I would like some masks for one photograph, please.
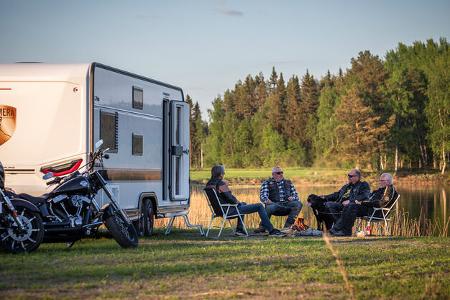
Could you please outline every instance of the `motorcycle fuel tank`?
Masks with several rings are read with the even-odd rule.
[[[90,185],[88,180],[84,177],[79,176],[81,177],[76,177],[69,180],[63,183],[53,190],[51,194],[55,195],[62,194],[75,194],[73,193],[80,194],[88,194],[90,190]]]

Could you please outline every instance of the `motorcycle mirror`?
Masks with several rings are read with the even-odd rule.
[[[96,142],[95,147],[96,150],[100,148],[103,144],[103,140],[101,138],[100,140]]]
[[[104,154],[103,157],[105,159],[109,159],[109,154]]]
[[[42,178],[45,180],[47,180],[53,177],[54,176],[53,172],[49,172],[45,174]]]

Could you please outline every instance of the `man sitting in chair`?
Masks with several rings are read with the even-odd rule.
[[[237,200],[230,190],[226,181],[223,180],[225,172],[223,165],[217,165],[212,168],[211,173],[211,178],[208,182],[206,186],[208,188],[214,188],[218,195],[219,199],[225,203],[238,205],[237,210],[242,214],[249,214],[253,213],[258,212],[260,217],[262,226],[268,231],[270,236],[284,236],[279,230],[274,228],[270,221],[262,204],[258,203],[254,204],[246,204],[245,202],[241,202]],[[238,222],[236,230],[236,235],[242,236],[246,235],[243,229],[242,224],[238,217]],[[234,207],[231,207],[229,213],[231,215],[236,213],[236,212]]]
[[[391,174],[387,173],[383,173],[380,177],[379,184],[380,182],[380,188],[370,194],[368,199],[359,201],[357,200],[343,208],[343,212],[330,231],[333,236],[352,236],[352,228],[357,217],[370,216],[373,212],[374,207],[378,208],[383,207],[390,206],[395,199],[397,194],[393,186],[393,178]]]
[[[319,196],[312,194],[308,197],[308,205],[312,208],[317,219],[318,224],[325,223],[326,229],[330,230],[333,224],[338,220],[343,209],[350,204],[356,201],[360,201],[368,199],[370,194],[370,188],[367,182],[361,181],[361,172],[357,169],[352,169],[348,174],[348,183],[342,187],[339,191],[328,195]]]
[[[266,211],[269,218],[273,215],[280,216],[288,216],[284,226],[283,230],[289,229],[292,225],[297,217],[302,207],[302,205],[299,199],[298,194],[292,182],[284,178],[283,171],[279,166],[272,168],[272,177],[262,183],[260,191],[260,200],[265,206]],[[257,233],[264,232],[264,228],[261,226],[254,232]]]

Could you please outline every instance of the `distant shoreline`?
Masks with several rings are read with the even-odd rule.
[[[296,184],[307,186],[338,186],[346,182],[346,175],[347,169],[330,169],[308,168],[289,168],[285,170],[285,177],[290,179]],[[396,185],[404,186],[411,185],[417,185],[424,186],[440,184],[445,186],[450,184],[450,174],[441,175],[438,170],[414,171],[403,171],[403,170],[394,175],[394,181]],[[270,169],[230,169],[226,170],[225,179],[232,185],[252,185],[259,184],[270,176]],[[206,183],[209,177],[209,170],[193,170],[191,173],[191,182],[195,184],[202,184]],[[371,184],[377,184],[379,174],[386,172],[393,174],[394,172],[388,170],[383,172],[371,171],[363,171],[364,179]]]

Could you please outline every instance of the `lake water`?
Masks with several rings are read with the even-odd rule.
[[[408,185],[401,185],[396,187],[401,196],[399,200],[397,210],[406,212],[411,219],[430,219],[435,220],[441,223],[449,221],[450,215],[450,186],[438,184],[424,186]],[[239,185],[231,186],[231,190],[241,201],[252,202],[256,202],[258,199],[254,199],[259,193],[259,186]],[[302,202],[306,202],[308,195],[313,193],[318,195],[327,194],[337,191],[340,187],[338,186],[301,186],[297,184],[296,187],[300,195]],[[196,186],[193,189],[198,190],[204,187]],[[305,214],[309,214],[308,210],[303,210]]]

